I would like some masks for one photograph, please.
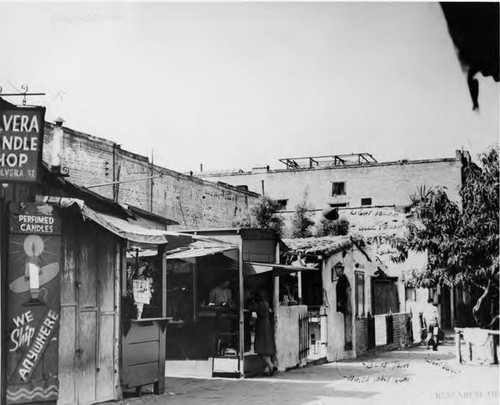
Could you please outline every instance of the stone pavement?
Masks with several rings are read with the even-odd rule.
[[[312,366],[276,374],[272,377],[266,377],[236,380],[232,379],[209,379],[167,378],[165,394],[157,396],[144,392],[142,396],[127,398],[118,403],[132,405],[147,404],[192,405],[198,404],[207,405],[255,405],[282,404],[291,405],[386,404],[444,405],[465,404],[474,405],[499,403],[499,366],[487,366],[459,365],[456,361],[453,345],[443,345],[436,353],[420,346],[408,349],[368,355],[358,359]]]

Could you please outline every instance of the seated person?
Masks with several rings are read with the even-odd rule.
[[[210,291],[209,296],[209,303],[214,304],[217,306],[222,306],[226,305],[232,307],[233,305],[232,297],[232,293],[229,287],[230,282],[228,280],[224,280],[221,282]]]

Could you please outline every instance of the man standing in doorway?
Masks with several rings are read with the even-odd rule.
[[[428,349],[431,344],[434,351],[436,351],[438,346],[439,341],[438,334],[438,325],[439,327],[438,318],[438,308],[434,305],[433,300],[429,297],[427,304],[424,309],[423,314],[427,329],[427,336],[425,340]]]

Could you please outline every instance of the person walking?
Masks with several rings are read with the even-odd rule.
[[[255,352],[265,361],[268,376],[272,376],[277,369],[272,360],[272,356],[275,356],[276,351],[274,339],[274,335],[270,318],[270,308],[268,303],[261,292],[255,292],[255,300],[252,308],[253,312],[256,312],[257,317],[255,327],[255,342],[254,346]]]
[[[424,309],[423,314],[426,323],[427,333],[425,340],[425,342],[428,349],[431,344],[433,350],[436,351],[439,343],[438,331],[439,327],[438,316],[438,308],[434,305],[433,300],[429,297],[427,304]]]

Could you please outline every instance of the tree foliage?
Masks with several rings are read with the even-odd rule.
[[[278,237],[282,237],[284,223],[283,219],[279,212],[281,206],[280,203],[266,196],[262,196],[255,205],[253,205],[248,214],[239,221],[235,222],[234,226],[256,228],[267,228],[274,229],[277,233]]]
[[[306,238],[312,236],[312,232],[311,228],[314,224],[314,222],[311,218],[310,207],[305,200],[303,202],[297,205],[294,214],[292,221],[292,225],[291,234],[292,238]]]
[[[464,170],[464,182],[459,193],[462,200],[462,207],[449,199],[444,188],[429,189],[422,187],[411,198],[419,223],[409,223],[408,228],[409,234],[406,243],[398,246],[404,257],[405,250],[428,251],[428,265],[424,271],[411,273],[411,279],[415,285],[428,287],[439,283],[449,285],[473,285],[485,290],[473,310],[474,317],[480,326],[489,325],[496,314],[490,314],[489,320],[484,317],[482,307],[486,305],[488,297],[496,294],[498,290],[499,260],[499,212],[498,208],[499,178],[499,157],[498,148],[493,148],[480,156],[480,165],[471,163]]]
[[[338,236],[347,235],[349,231],[349,222],[346,218],[342,217],[336,220],[329,220],[323,217],[318,224],[316,228],[314,236],[318,237],[329,236]]]

